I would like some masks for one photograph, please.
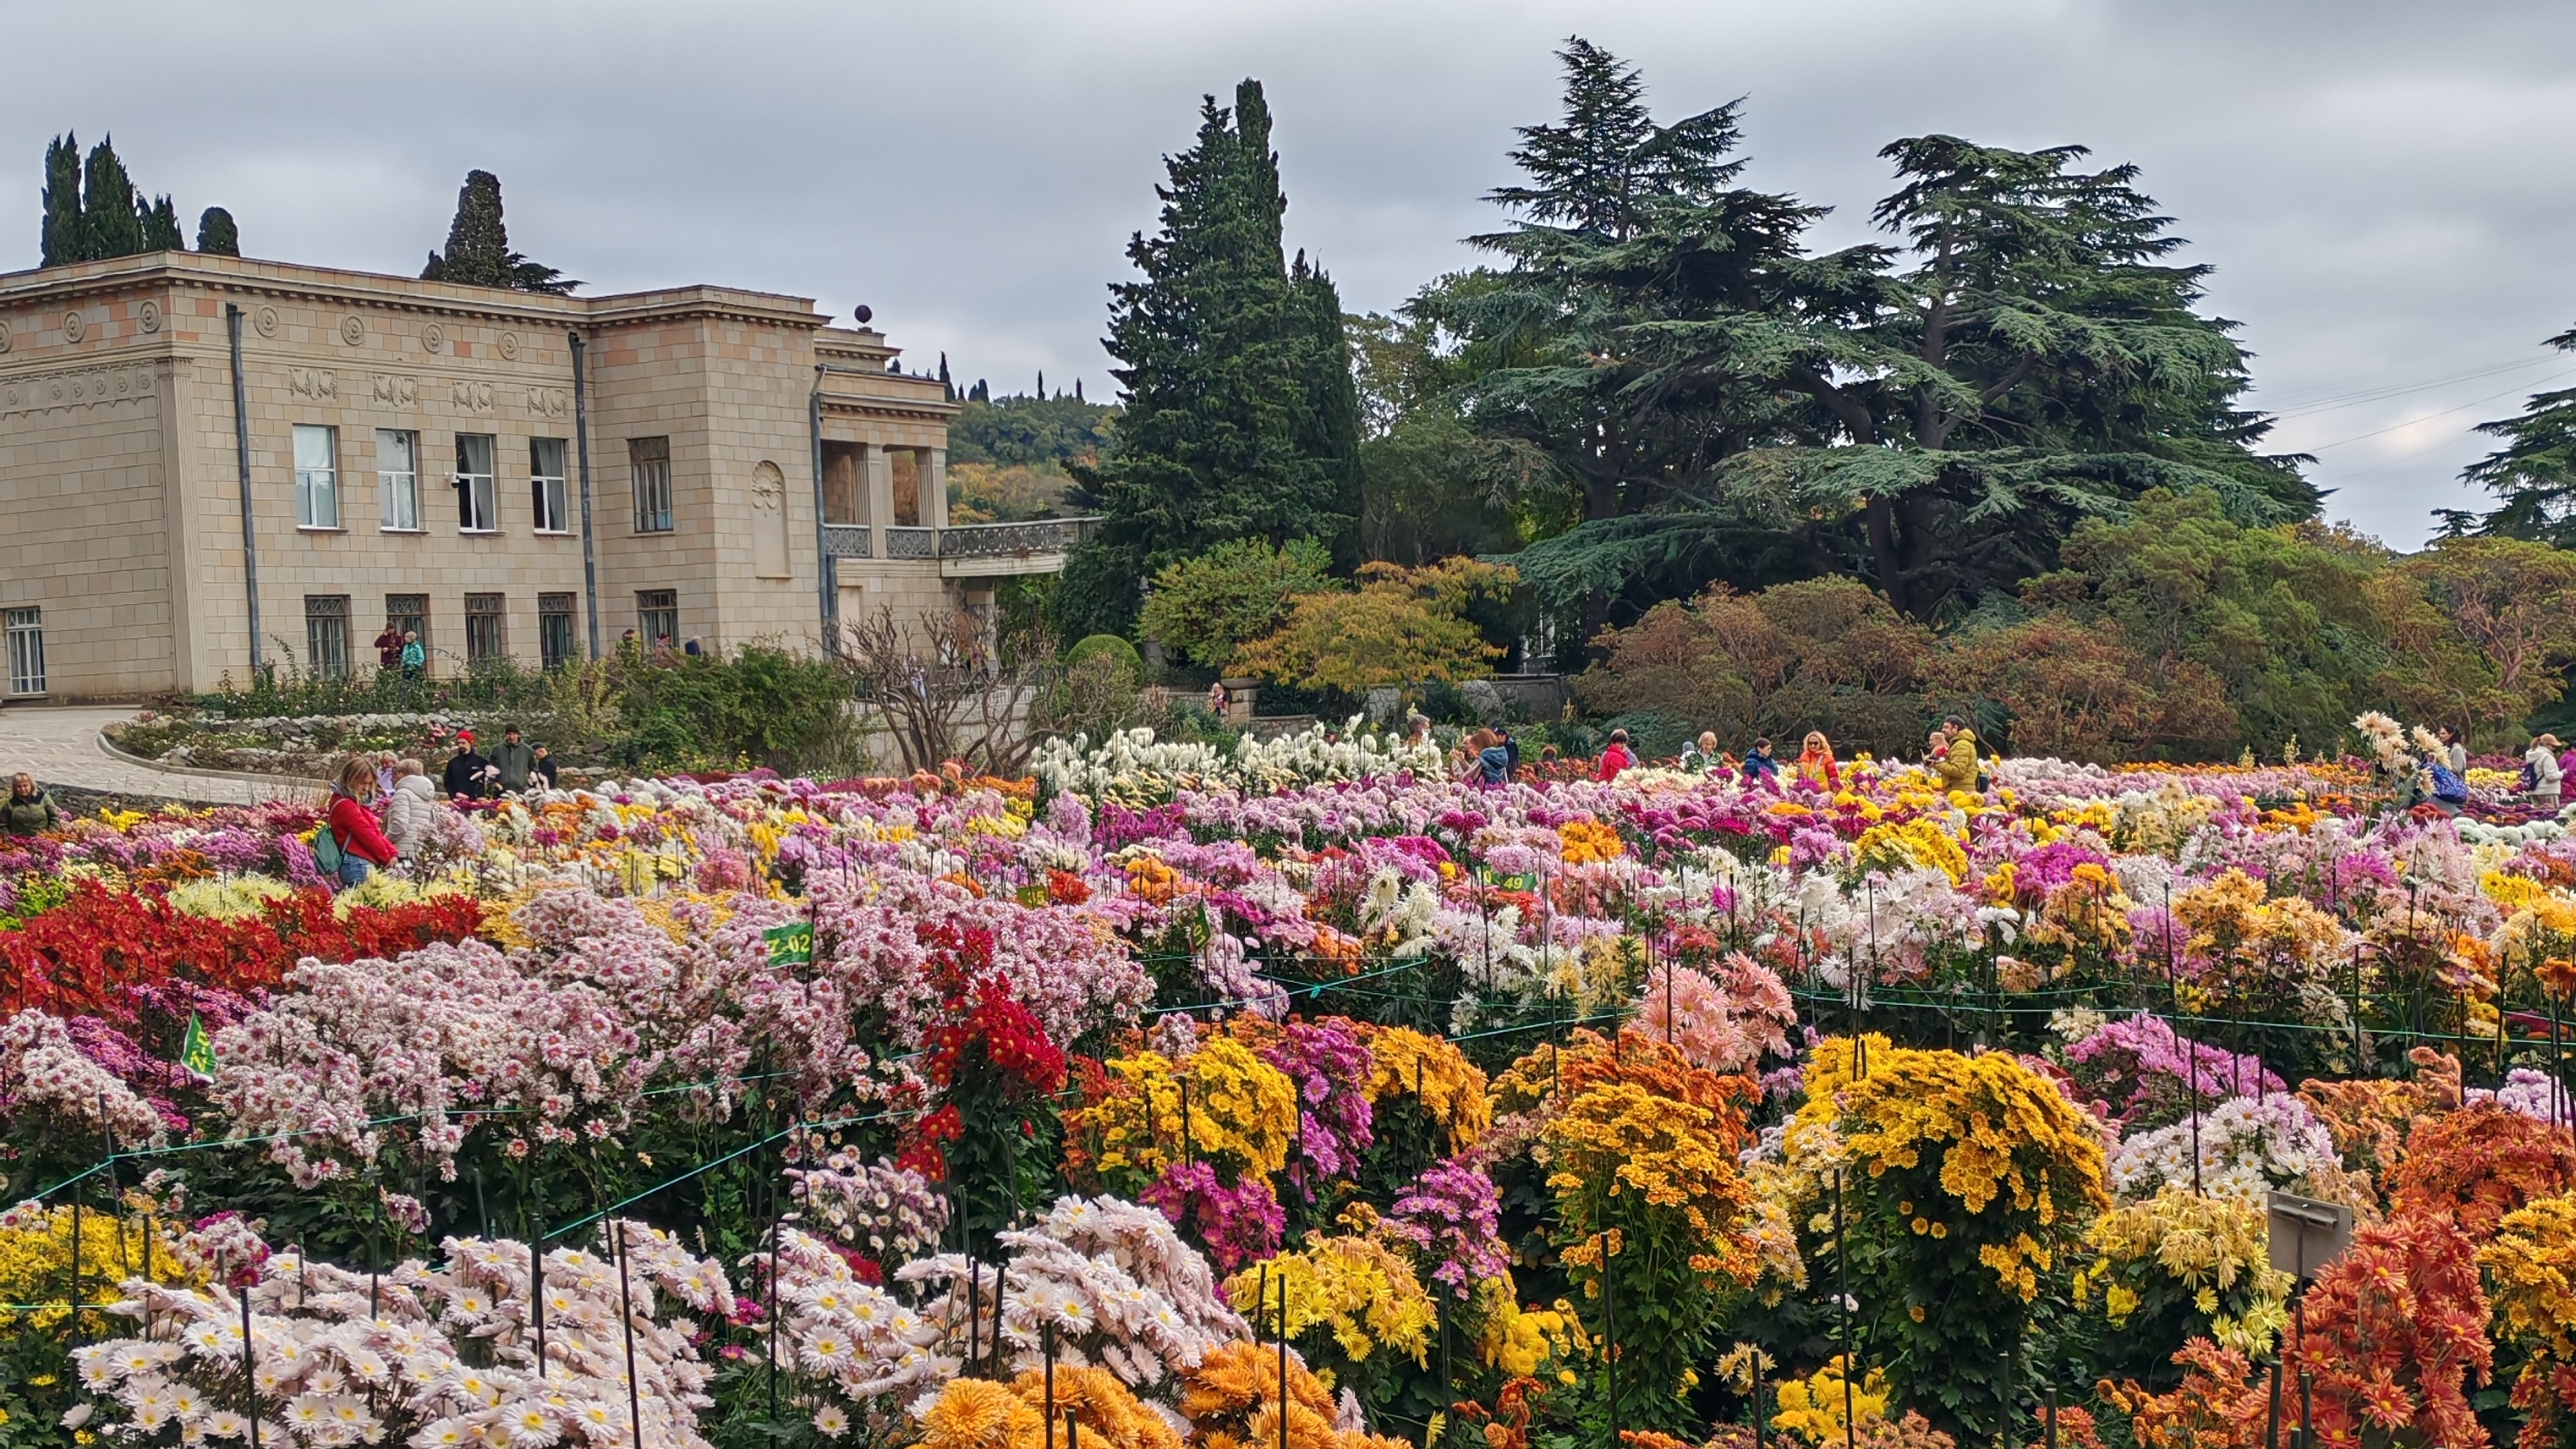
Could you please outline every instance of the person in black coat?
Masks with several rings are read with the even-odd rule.
[[[475,800],[492,798],[494,772],[488,759],[476,752],[473,733],[461,729],[456,736],[454,753],[444,767],[442,778],[443,789],[451,798]]]

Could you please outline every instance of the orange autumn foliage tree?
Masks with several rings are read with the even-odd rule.
[[[1413,569],[1382,562],[1361,564],[1357,591],[1318,591],[1297,596],[1287,620],[1276,632],[1242,646],[1234,655],[1236,669],[1310,688],[1338,688],[1357,695],[1384,684],[1408,688],[1425,681],[1480,677],[1504,651],[1488,643],[1466,612],[1478,602],[1506,596],[1519,577],[1513,569],[1460,557]]]

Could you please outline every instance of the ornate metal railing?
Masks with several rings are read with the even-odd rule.
[[[943,558],[988,558],[1067,552],[1089,535],[1098,520],[1094,518],[1069,518],[955,526],[938,532],[938,555]]]
[[[893,525],[886,528],[885,557],[892,560],[995,559],[1066,553],[1087,538],[1100,520],[1088,517],[955,526],[945,529]],[[864,559],[875,557],[869,525],[825,525],[822,530],[823,553],[830,557]]]

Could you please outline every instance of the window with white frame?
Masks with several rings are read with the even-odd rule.
[[[673,491],[668,437],[630,439],[630,456],[634,494],[634,530],[638,533],[670,532],[673,528]]]
[[[23,607],[0,611],[0,621],[5,621],[9,672],[9,693],[17,696],[40,695],[47,691],[41,607]]]
[[[494,466],[496,440],[493,435],[460,435],[455,437],[457,466],[455,480],[460,512],[460,531],[470,533],[497,532],[497,501]]]
[[[543,533],[565,533],[571,531],[567,507],[567,486],[565,473],[566,441],[558,438],[532,438],[530,442],[531,458],[531,498],[536,531]]]
[[[304,596],[307,631],[307,666],[314,678],[345,678],[349,672],[349,596]]]
[[[292,428],[299,522],[302,528],[333,530],[341,527],[336,460],[336,428],[318,425],[296,425]]]
[[[384,531],[418,532],[421,528],[418,476],[418,434],[402,430],[378,430],[377,435],[377,455],[380,491],[381,527]]]

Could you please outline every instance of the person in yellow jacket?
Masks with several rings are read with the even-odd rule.
[[[1950,739],[1936,767],[1945,792],[1977,792],[1980,769],[1977,738],[1958,716],[1949,716],[1943,722]]]

